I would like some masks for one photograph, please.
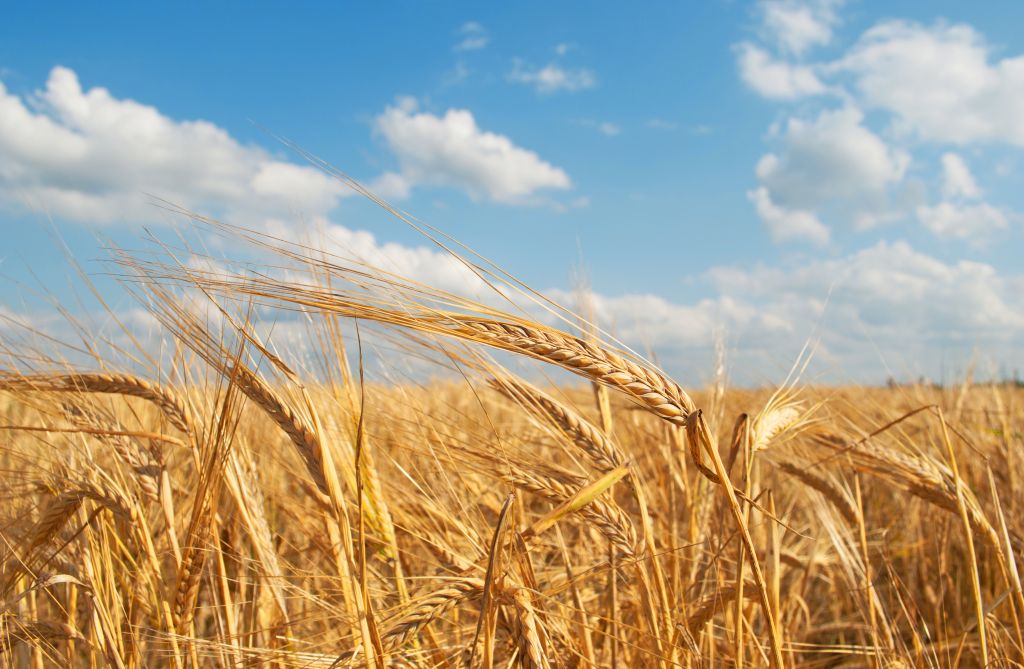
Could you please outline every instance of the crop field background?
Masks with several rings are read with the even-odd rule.
[[[218,667],[465,666],[587,667],[592,666],[1014,666],[1022,660],[1024,601],[1020,577],[1023,392],[1011,383],[830,388],[792,381],[774,390],[731,390],[723,377],[700,392],[685,390],[652,364],[605,341],[589,326],[557,328],[436,291],[366,266],[347,266],[303,247],[220,226],[277,255],[277,276],[119,254],[126,278],[167,334],[161,358],[119,350],[124,367],[98,356],[90,364],[62,362],[44,347],[9,348],[1,387],[3,661],[10,666]],[[391,383],[369,381],[363,365],[364,337],[387,341],[393,355],[413,356],[459,372],[443,381]],[[298,310],[311,348],[298,356],[266,344],[259,321]],[[532,359],[527,369],[569,371],[571,375],[521,377],[497,360]]]

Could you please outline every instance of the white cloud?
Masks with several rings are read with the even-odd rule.
[[[725,298],[703,300],[692,304],[680,304],[657,295],[640,293],[613,296],[598,294],[590,295],[595,321],[627,345],[641,349],[648,345],[655,347],[659,356],[665,354],[675,358],[682,349],[711,346],[715,327],[725,322],[732,324],[756,322],[767,330],[776,330],[782,325],[761,317],[757,310]],[[573,305],[577,296],[570,291],[552,290],[545,293],[560,304]]]
[[[1020,309],[1024,296],[1016,292],[1012,283],[1000,277],[991,265],[963,260],[948,264],[917,251],[905,242],[880,241],[873,246],[841,259],[815,261],[794,272],[778,274],[775,281],[760,271],[752,273],[750,287],[758,294],[777,291],[794,295],[813,293],[834,282],[832,300],[838,311],[855,311],[859,316],[859,324],[890,341],[897,341],[909,332],[916,332],[928,337],[968,340],[973,336],[1000,339],[1024,334],[1024,313]]]
[[[718,266],[698,278],[712,289],[709,298],[681,302],[653,294],[596,295],[593,300],[598,324],[638,351],[655,350],[660,364],[684,384],[698,384],[712,359],[713,333],[724,328],[730,347],[730,376],[740,383],[779,382],[807,338],[820,339],[810,379],[842,382],[879,382],[890,373],[915,378],[921,374],[937,377],[940,360],[964,364],[978,347],[997,360],[1010,360],[1024,345],[1024,275],[1001,276],[988,264],[965,261],[946,263],[914,250],[906,242],[883,242],[843,257],[813,260],[794,266]],[[382,242],[368,232],[348,229],[322,220],[315,221],[317,238],[299,240],[432,286],[492,303],[496,295],[467,267],[436,248]],[[276,222],[267,227],[268,233],[294,239],[297,231],[289,222]],[[573,305],[573,293],[563,289],[545,292],[561,304]],[[138,330],[151,327],[150,318],[128,319]],[[37,324],[44,315],[18,315],[14,318]],[[275,334],[295,321],[274,319]],[[0,307],[0,331],[11,325]]]
[[[647,294],[593,297],[598,323],[638,351],[652,348],[670,373],[703,368],[712,358],[713,332],[724,327],[732,348],[730,375],[741,382],[779,381],[807,338],[820,339],[815,370],[828,372],[827,380],[881,382],[890,372],[915,378],[921,374],[937,377],[941,358],[966,363],[976,346],[998,359],[1009,359],[1024,341],[1024,276],[1001,277],[990,265],[966,261],[946,263],[919,252],[903,241],[883,242],[842,257],[814,260],[797,266],[719,266],[703,275],[714,296],[686,304]],[[556,301],[571,304],[572,294],[565,291],[549,291]],[[698,379],[682,376],[682,380],[692,383]]]
[[[240,143],[225,130],[207,121],[181,121],[170,118],[155,108],[129,99],[116,98],[105,88],[83,89],[75,73],[59,66],[52,71],[45,88],[27,100],[12,94],[0,83],[0,208],[35,208],[60,218],[83,223],[160,222],[167,216],[150,202],[149,193],[188,209],[248,225],[259,225],[267,219],[296,220],[326,216],[351,192],[344,184],[314,167],[275,159],[265,149]],[[371,189],[388,199],[402,199],[416,186],[439,185],[460,188],[475,198],[520,204],[535,203],[544,189],[564,190],[572,187],[568,174],[501,135],[481,130],[468,110],[451,109],[441,117],[418,111],[415,100],[406,99],[377,116],[375,128],[393,150],[401,168],[367,180]],[[615,132],[612,124],[601,127],[602,132]]]
[[[946,239],[961,239],[975,241],[981,241],[994,231],[1007,228],[1008,224],[1006,215],[998,209],[986,203],[967,205],[948,202],[942,202],[934,206],[919,206],[916,211],[918,220],[936,236]]]
[[[778,44],[780,48],[797,56],[812,47],[829,44],[833,36],[833,28],[839,21],[835,10],[841,3],[834,0],[803,1],[793,0],[768,0],[761,3],[760,8],[764,29],[770,39]]]
[[[829,230],[817,217],[813,212],[805,210],[783,208],[773,203],[768,189],[761,187],[748,193],[748,198],[754,203],[756,211],[759,217],[767,226],[772,237],[775,241],[806,240],[820,245],[828,242],[830,235]]]
[[[409,197],[413,185],[409,181],[406,177],[399,173],[393,172],[385,172],[380,175],[371,181],[368,185],[369,190],[375,194],[386,200],[402,200]]]
[[[458,31],[462,39],[453,47],[457,51],[467,51],[483,49],[489,42],[489,37],[487,31],[480,23],[474,21],[470,21],[463,24]]]
[[[902,179],[910,162],[909,154],[891,148],[878,136],[862,125],[863,115],[859,110],[850,107],[838,110],[823,112],[811,122],[795,118],[789,120],[783,138],[784,149],[781,156],[770,154],[763,157],[757,167],[757,176],[776,193],[782,195],[788,201],[819,203],[835,198],[848,198],[881,191]]]
[[[782,136],[782,152],[765,154],[757,164],[756,175],[766,195],[752,198],[762,214],[772,211],[761,203],[772,203],[785,210],[796,210],[810,213],[826,206],[859,228],[869,227],[893,216],[892,191],[902,182],[911,159],[906,152],[892,148],[862,124],[863,115],[858,109],[848,108],[823,112],[813,121],[790,118]],[[803,217],[805,229],[814,229],[808,217]]]
[[[741,305],[756,305],[759,314],[788,325],[790,339],[799,342],[816,332],[822,340],[819,359],[844,371],[847,379],[876,381],[887,373],[883,360],[897,372],[936,376],[942,357],[966,363],[976,346],[996,359],[1010,359],[1024,342],[1024,276],[1001,277],[990,265],[966,261],[947,264],[912,249],[906,242],[883,242],[845,257],[814,261],[797,268],[719,268],[708,274],[719,292]],[[785,342],[770,336],[762,339],[757,328],[751,327],[738,345],[741,353],[764,350],[764,365],[777,358]],[[742,323],[733,327],[742,331]]]
[[[943,170],[943,184],[942,189],[944,197],[951,198],[959,197],[968,198],[978,198],[981,193],[968,167],[962,157],[955,153],[947,152],[941,158]]]
[[[147,192],[184,206],[231,218],[303,213],[320,214],[334,207],[347,192],[345,186],[318,170],[273,159],[264,149],[239,143],[224,130],[206,121],[174,121],[152,107],[127,99],[118,99],[103,87],[83,90],[74,71],[58,66],[51,71],[46,87],[29,101],[12,94],[0,83],[0,206],[39,208],[55,216],[90,223],[133,222],[161,220],[157,209],[148,203]]]
[[[990,47],[971,26],[939,24],[929,27],[903,21],[888,21],[875,26],[864,33],[848,54],[831,67],[835,72],[851,74],[863,105],[888,111],[895,115],[896,129],[914,134],[924,140],[944,143],[1003,142],[1024,146],[1024,55],[990,61]]]
[[[880,382],[890,373],[936,376],[940,360],[967,362],[976,346],[998,359],[1009,359],[1024,343],[1024,275],[1000,276],[991,265],[967,261],[946,263],[916,250],[904,241],[882,242],[848,255],[783,266],[720,266],[694,278],[709,287],[709,297],[688,301],[647,293],[593,295],[597,323],[637,351],[655,350],[660,363],[683,383],[697,384],[713,359],[714,333],[724,328],[731,348],[730,375],[740,383],[779,381],[806,339],[820,338],[814,370],[828,372],[825,380]],[[495,295],[466,267],[435,247],[384,243],[365,231],[355,231],[320,221],[319,239],[304,241],[436,287],[494,303]],[[543,291],[561,305],[572,306],[576,300],[573,291],[556,289]],[[284,224],[270,233],[295,235],[290,226]],[[542,319],[551,317],[526,305],[530,313]]]
[[[738,46],[738,63],[742,79],[755,91],[766,98],[781,100],[791,100],[803,97],[825,93],[827,89],[809,66],[788,63],[774,58],[766,51],[750,43],[743,43]]]
[[[378,240],[373,233],[363,230],[355,230],[320,219],[314,222],[313,236],[309,241],[314,244],[314,248],[322,248],[331,253],[360,262],[433,287],[462,295],[481,296],[488,294],[489,290],[483,280],[464,264],[442,249],[424,245],[412,246]],[[269,233],[278,235],[287,234],[294,238],[294,232],[289,224],[279,223],[268,228]]]
[[[911,156],[897,144],[929,143],[944,148],[954,145],[1005,144],[1024,146],[1024,54],[994,59],[991,46],[971,26],[938,22],[928,27],[914,22],[888,20],[869,28],[844,55],[832,62],[807,63],[778,60],[763,49],[748,43],[737,45],[738,62],[743,81],[767,98],[790,101],[821,93],[833,93],[843,101],[844,109],[822,111],[815,122],[790,118],[782,134],[783,150],[762,156],[756,170],[760,188],[747,194],[777,240],[781,229],[815,229],[812,223],[846,218],[861,230],[888,221],[912,217],[938,237],[976,243],[1008,225],[1008,213],[980,200],[983,192],[961,154],[947,150],[941,157],[941,201],[933,205],[925,203],[923,181],[907,176]],[[766,37],[798,61],[803,50],[831,41],[838,3],[771,0],[760,5]],[[869,126],[861,110],[878,111]]]
[[[257,170],[249,183],[253,194],[286,203],[290,202],[301,203],[313,212],[323,212],[332,209],[336,204],[342,188],[339,183],[329,176],[314,168],[279,161],[265,161],[258,164]]]
[[[942,192],[945,200],[933,206],[920,205],[916,209],[916,215],[919,222],[939,238],[946,239],[966,240],[973,245],[983,244],[993,232],[1009,227],[1007,215],[999,209],[987,203],[979,201],[981,191],[963,158],[956,153],[948,152],[941,156],[943,171]]]
[[[454,187],[462,190],[475,199],[488,199],[509,204],[526,204],[535,202],[538,192],[548,189],[563,190],[571,187],[570,178],[564,171],[543,160],[534,152],[518,147],[507,137],[480,129],[471,111],[460,109],[448,109],[442,117],[419,111],[415,101],[407,98],[388,108],[375,120],[375,129],[386,141],[398,159],[401,176],[407,187],[421,184]]]
[[[567,69],[553,63],[547,65],[539,69],[531,68],[517,58],[513,64],[513,68],[508,77],[509,81],[533,86],[539,93],[572,92],[593,88],[597,82],[595,75],[589,69]]]

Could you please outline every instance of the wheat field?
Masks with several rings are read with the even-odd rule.
[[[799,363],[786,383],[765,389],[731,389],[721,374],[709,383],[673,378],[578,315],[586,305],[552,305],[489,267],[467,264],[504,298],[514,291],[544,308],[524,311],[438,291],[371,266],[342,261],[300,245],[203,222],[260,252],[266,264],[202,266],[168,254],[114,254],[125,284],[161,328],[161,346],[121,340],[104,352],[81,345],[77,357],[26,339],[4,341],[0,393],[0,600],[0,656],[5,667],[71,667],[1014,667],[1024,662],[1024,597],[1017,566],[1022,545],[1024,392],[1011,385],[959,383],[954,386],[828,387],[801,381]],[[443,374],[371,375],[371,357],[403,356]],[[302,350],[274,343],[274,319],[301,326]]]

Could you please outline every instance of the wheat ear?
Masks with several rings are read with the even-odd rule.
[[[588,457],[595,466],[605,471],[609,471],[622,465],[627,460],[617,446],[606,437],[603,432],[570,409],[531,385],[521,380],[506,376],[489,380],[491,386],[514,401],[518,402],[534,413],[551,420],[572,439],[573,443]]]
[[[594,524],[602,534],[615,544],[626,557],[633,558],[640,552],[641,545],[632,522],[622,509],[612,501],[598,498],[578,510],[579,514]],[[542,496],[557,503],[563,503],[573,497],[582,486],[573,486],[550,476],[517,470],[502,477],[506,482],[517,487]]]
[[[470,577],[452,581],[445,587],[429,594],[392,624],[382,638],[382,642],[385,648],[394,648],[404,644],[433,621],[441,617],[459,604],[482,597],[485,582],[480,578]]]
[[[480,340],[495,347],[529,356],[549,362],[623,392],[637,400],[660,417],[681,426],[685,425],[686,417],[696,409],[693,401],[679,386],[661,374],[638,364],[616,353],[558,331],[505,321],[457,317],[451,334],[465,338]]]
[[[190,433],[189,413],[184,402],[174,391],[130,374],[106,373],[75,373],[77,374],[54,375],[14,376],[0,379],[0,390],[29,390],[59,392],[84,392],[126,395],[146,400],[157,406],[173,426],[183,432]]]
[[[284,431],[299,452],[311,478],[321,492],[327,495],[328,489],[323,468],[323,454],[321,441],[315,431],[286,403],[264,382],[250,370],[237,365],[233,371],[232,379],[239,390],[264,411],[267,416]]]
[[[544,652],[543,646],[537,624],[536,615],[532,603],[532,594],[527,588],[517,588],[512,596],[518,623],[519,648],[523,660],[522,665],[534,669],[547,669],[550,665]]]
[[[858,521],[858,512],[850,500],[831,482],[810,472],[806,468],[802,468],[792,463],[783,461],[775,465],[778,469],[795,478],[805,485],[816,490],[829,500],[844,519],[852,525],[856,525]]]
[[[736,583],[727,583],[714,592],[704,597],[693,605],[685,624],[691,634],[695,634],[720,611],[736,598],[738,590]],[[752,599],[756,598],[756,584],[747,580],[744,585],[748,586],[743,589],[744,597]]]
[[[158,481],[162,468],[152,455],[141,447],[135,439],[127,436],[127,432],[113,415],[102,415],[96,410],[65,402],[63,406],[65,416],[74,424],[90,428],[90,433],[98,439],[110,445],[120,460],[130,467],[135,472],[138,485],[147,499],[153,503],[159,500],[159,486]]]

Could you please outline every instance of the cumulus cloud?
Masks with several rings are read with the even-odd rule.
[[[472,294],[484,289],[480,279],[461,263],[430,247],[410,247],[379,241],[373,234],[330,223],[328,216],[348,190],[342,184],[317,169],[275,159],[259,147],[243,145],[211,122],[173,120],[153,107],[131,100],[117,98],[104,88],[83,89],[74,71],[55,67],[45,88],[28,100],[9,93],[0,84],[0,207],[35,205],[68,221],[96,223],[161,221],[160,210],[149,204],[146,191],[182,206],[264,230],[287,240],[308,232],[308,222],[328,250],[455,292]],[[376,118],[376,129],[394,150],[400,170],[383,173],[368,182],[370,189],[386,198],[401,199],[417,186],[438,185],[457,187],[477,198],[517,204],[533,202],[544,189],[568,189],[572,184],[567,174],[505,137],[479,129],[470,111],[454,109],[439,117],[418,110],[414,100],[404,100]]]
[[[1002,211],[986,203],[972,204],[961,204],[950,202],[942,202],[934,206],[919,206],[916,211],[918,220],[936,236],[946,239],[960,239],[980,241],[996,230],[1005,229],[1008,225],[1007,217]]]
[[[813,261],[803,266],[784,270],[778,267],[718,268],[708,273],[717,290],[739,304],[757,305],[759,313],[771,315],[776,322],[788,324],[789,336],[804,337],[814,332],[821,337],[823,359],[843,368],[852,380],[878,380],[885,372],[882,355],[900,356],[885,362],[903,371],[934,376],[943,354],[967,361],[977,346],[997,359],[1007,359],[1024,341],[1024,296],[1021,276],[1001,277],[991,265],[967,261],[946,263],[919,252],[905,242],[881,242],[845,257]],[[768,339],[759,345],[757,329],[750,329],[747,347],[764,346],[766,351],[778,351],[781,342]]]
[[[413,184],[402,174],[388,171],[381,174],[368,183],[368,187],[370,191],[386,200],[403,200],[410,196]]]
[[[751,198],[763,220],[770,226],[779,224],[770,203],[785,210],[805,212],[797,229],[820,230],[811,213],[826,206],[859,228],[871,227],[891,215],[890,192],[903,180],[911,158],[905,151],[892,148],[881,138],[863,125],[863,113],[854,108],[822,112],[814,121],[790,118],[781,137],[781,152],[765,154],[758,162],[755,172],[763,192]]]
[[[767,51],[749,43],[744,43],[738,46],[738,62],[741,76],[745,83],[758,93],[766,98],[782,100],[790,100],[826,92],[826,88],[809,66],[788,63],[774,58]]]
[[[889,373],[937,376],[940,359],[967,361],[976,346],[997,357],[1008,357],[1024,343],[1024,275],[1002,276],[989,264],[967,261],[945,262],[918,251],[904,241],[880,242],[851,254],[790,265],[719,266],[691,279],[708,286],[709,296],[693,301],[649,293],[595,294],[592,301],[597,322],[628,346],[641,351],[654,350],[663,366],[685,383],[698,383],[713,357],[714,332],[725,329],[733,352],[731,376],[741,383],[778,381],[807,338],[820,339],[816,368],[832,381],[881,382]],[[450,291],[495,297],[466,267],[434,248],[382,243],[369,233],[328,225],[325,229],[330,247],[344,249],[344,254]],[[575,293],[559,288],[543,291],[558,303],[573,306]]]
[[[442,117],[419,110],[416,101],[408,98],[388,108],[376,118],[375,128],[398,159],[401,177],[408,187],[422,184],[459,188],[475,199],[486,199],[509,204],[536,203],[538,193],[545,190],[564,190],[571,187],[571,180],[563,170],[541,159],[535,152],[516,146],[508,137],[481,129],[470,111],[462,109],[448,109]]]
[[[992,61],[989,44],[972,27],[962,24],[950,25],[939,23],[930,27],[903,21],[888,21],[875,26],[864,33],[855,45],[834,67],[836,72],[851,74],[862,105],[891,112],[895,116],[896,128],[930,141],[958,144],[974,142],[1005,142],[1024,147],[1024,55]]]
[[[761,187],[747,193],[748,197],[754,205],[758,215],[768,228],[771,235],[775,241],[806,240],[819,245],[827,243],[830,237],[829,229],[817,217],[813,212],[805,210],[784,208],[777,205],[772,201],[771,196],[767,188]]]
[[[522,60],[516,59],[513,64],[513,68],[507,78],[512,82],[533,86],[537,92],[545,94],[560,92],[575,92],[592,88],[596,85],[597,79],[593,72],[587,69],[567,69],[553,62],[541,68],[532,68],[525,64]]]
[[[692,302],[675,301],[651,294],[595,295],[593,300],[598,321],[628,345],[644,351],[649,345],[670,372],[688,371],[712,361],[713,332],[725,328],[733,349],[731,375],[741,382],[767,382],[772,372],[784,373],[806,339],[819,338],[817,369],[827,372],[829,381],[879,382],[891,373],[937,377],[942,356],[966,363],[976,346],[997,357],[1009,357],[1024,341],[1024,276],[1001,277],[991,265],[967,261],[947,263],[917,251],[904,241],[883,242],[841,257],[813,260],[796,266],[719,266],[702,275],[713,296]],[[573,296],[563,291],[550,291],[557,301],[568,303]]]
[[[483,49],[489,42],[489,37],[487,31],[480,23],[474,21],[470,21],[463,24],[457,32],[462,39],[453,47],[457,51],[469,51]]]
[[[1008,217],[1002,210],[980,200],[982,192],[963,158],[956,153],[948,152],[941,156],[942,172],[942,193],[944,200],[933,206],[921,205],[916,208],[917,221],[938,237],[944,239],[966,240],[976,246],[984,245],[992,233],[1008,227]]]
[[[967,198],[975,198],[980,196],[981,192],[971,172],[962,157],[955,153],[947,152],[941,158],[943,170],[943,180],[942,191],[944,196],[948,198],[960,197]]]
[[[964,260],[946,263],[915,250],[905,241],[881,242],[843,258],[814,261],[793,271],[759,268],[746,272],[713,272],[718,289],[740,299],[769,298],[776,294],[775,302],[796,300],[809,304],[813,312],[819,310],[806,298],[825,298],[824,287],[831,286],[830,308],[853,320],[839,326],[855,338],[860,330],[894,343],[911,331],[927,338],[966,341],[976,337],[984,340],[1018,338],[1024,335],[1024,295],[1017,293],[1013,281],[1002,278],[991,265]],[[794,312],[786,320],[800,322]]]
[[[760,94],[771,99],[792,100],[829,91],[840,93],[863,109],[883,111],[891,115],[893,130],[925,141],[963,145],[975,142],[1002,142],[1024,146],[1024,54],[994,59],[991,46],[971,25],[940,22],[930,25],[898,20],[883,21],[865,31],[847,52],[836,60],[807,64],[798,57],[809,47],[830,42],[838,3],[773,0],[761,4],[766,38],[775,43],[790,59],[778,59],[761,47],[746,42],[737,46],[737,62],[742,80]]]
[[[798,0],[768,0],[761,3],[759,8],[762,15],[763,28],[769,39],[774,42],[782,49],[798,56],[812,47],[826,45],[833,39],[833,28],[838,22],[837,7],[842,3],[835,0],[802,1]]]
[[[724,322],[732,324],[757,322],[761,326],[771,330],[779,325],[761,318],[761,314],[747,306],[737,304],[727,298],[711,298],[690,304],[675,302],[660,295],[638,293],[619,295],[593,294],[589,296],[595,321],[625,344],[634,348],[654,347],[659,356],[666,355],[675,357],[683,350],[711,346],[714,330]],[[550,290],[545,293],[560,304],[573,305],[576,294],[563,290]]]
[[[144,194],[148,192],[186,206],[218,215],[246,217],[292,213],[321,213],[331,209],[347,192],[343,185],[318,170],[277,160],[259,147],[243,145],[218,126],[203,120],[176,121],[145,104],[115,97],[106,88],[83,89],[75,72],[58,66],[51,71],[46,87],[27,100],[10,93],[0,82],[0,207],[38,207],[54,216],[92,223],[131,222],[160,220]]]
[[[940,21],[930,25],[898,20],[885,20],[866,30],[844,54],[834,60],[807,64],[801,58],[806,49],[831,42],[840,2],[769,0],[760,5],[764,36],[785,58],[774,56],[762,47],[747,43],[736,45],[737,61],[743,82],[765,98],[788,102],[800,100],[811,109],[806,98],[827,93],[842,101],[842,109],[822,108],[830,99],[819,97],[819,116],[813,121],[791,116],[781,134],[782,150],[764,155],[756,167],[759,187],[747,195],[777,240],[814,236],[779,233],[784,230],[817,230],[816,223],[847,219],[861,230],[890,220],[915,219],[939,238],[978,241],[1008,225],[1008,213],[980,200],[983,192],[961,153],[947,150],[951,145],[970,146],[997,144],[1024,146],[1024,54],[995,58],[990,44],[971,26]],[[931,143],[945,150],[941,158],[940,203],[925,204],[923,181],[906,177],[912,160],[905,147]],[[864,111],[873,112],[870,124],[865,120]]]
[[[205,120],[174,120],[151,106],[116,96],[103,87],[84,89],[74,71],[58,66],[52,70],[45,88],[26,98],[11,94],[0,82],[0,208],[34,208],[63,219],[94,224],[156,222],[164,220],[161,211],[150,203],[148,193],[201,213],[250,225],[260,225],[265,219],[305,219],[328,215],[351,190],[317,168],[277,159],[262,148],[237,141],[227,131]],[[506,137],[479,129],[471,112],[453,108],[441,117],[418,111],[412,100],[388,108],[376,119],[375,128],[397,157],[400,169],[367,180],[371,189],[388,199],[404,199],[416,186],[433,185],[456,187],[479,199],[521,204],[536,202],[539,191],[567,189],[572,185],[568,175]],[[614,132],[610,124],[601,131]]]
[[[371,231],[353,229],[321,218],[310,221],[310,226],[298,233],[292,223],[285,221],[269,221],[264,228],[268,234],[284,239],[293,239],[300,233],[303,243],[312,248],[322,249],[341,258],[377,268],[440,289],[467,296],[485,296],[491,292],[486,283],[464,263],[439,247],[424,245],[409,245],[379,240]]]

